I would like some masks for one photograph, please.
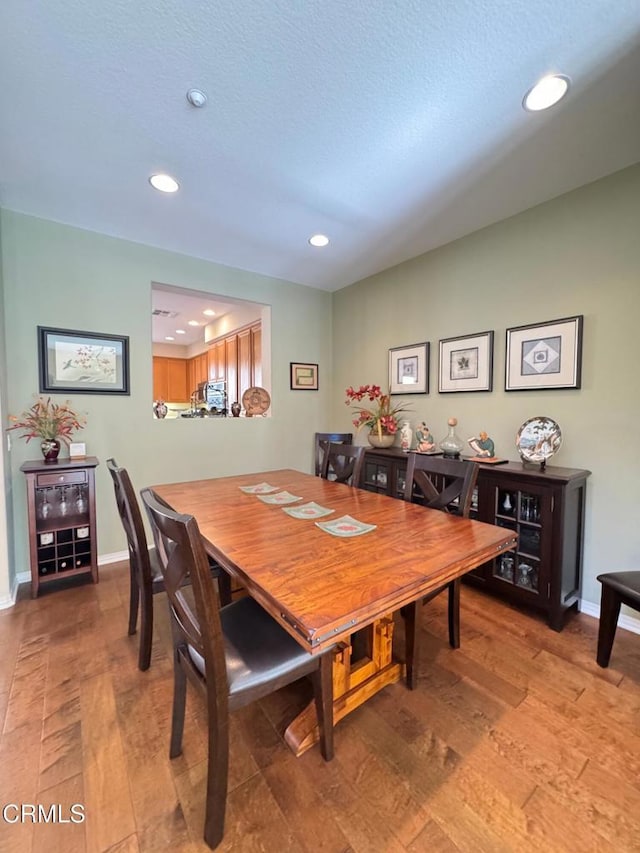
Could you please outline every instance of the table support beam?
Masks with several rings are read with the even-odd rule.
[[[352,662],[352,643],[338,643],[333,653],[333,689],[334,725],[387,685],[397,683],[403,676],[405,665],[392,659],[392,646],[394,623],[391,615],[387,615],[362,630],[368,634],[367,640],[371,649],[371,656]],[[285,741],[297,757],[319,741],[315,704],[313,700],[292,722],[285,731]]]

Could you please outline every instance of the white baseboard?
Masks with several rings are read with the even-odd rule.
[[[16,589],[13,589],[9,595],[4,596],[0,598],[0,610],[6,609],[14,605],[16,593]],[[17,583],[13,586],[17,588]]]
[[[628,630],[634,633],[640,634],[640,619],[635,618],[621,613],[618,619],[618,627]],[[599,604],[595,604],[584,600],[580,600],[579,607],[579,611],[599,619],[600,615],[600,608]]]
[[[98,564],[99,566],[122,561],[128,561],[129,557],[129,550],[124,550],[126,551],[115,552],[98,556]]]
[[[31,583],[31,575],[30,571],[16,573],[10,595],[0,598],[0,610],[9,608],[15,604],[18,588],[22,583]],[[127,549],[126,551],[115,552],[98,556],[98,566],[101,566],[128,560],[129,558],[129,553]]]

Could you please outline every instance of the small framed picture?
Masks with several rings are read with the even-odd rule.
[[[468,336],[441,339],[439,343],[439,393],[485,391],[491,391],[493,378],[493,330]]]
[[[291,390],[318,390],[319,386],[318,381],[318,364],[308,363],[290,363],[290,386]]]
[[[69,455],[70,459],[82,459],[86,457],[86,444],[83,442],[77,442],[75,443],[70,443],[69,448]]]
[[[389,385],[391,394],[428,394],[429,352],[430,344],[427,342],[389,349]]]
[[[582,337],[583,315],[546,322],[511,328],[506,330],[506,362],[505,391],[531,390],[579,389],[581,384]]]

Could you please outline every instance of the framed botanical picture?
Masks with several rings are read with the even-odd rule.
[[[581,372],[583,315],[579,315],[552,321],[511,328],[506,330],[506,364],[505,391],[530,390],[576,389],[581,388]]]
[[[391,394],[428,394],[429,354],[430,343],[426,342],[402,347],[390,348],[389,353],[389,385]]]
[[[472,335],[445,339],[439,341],[439,388],[439,393],[483,391],[491,391],[493,378],[493,347],[494,331],[487,331]]]
[[[44,327],[38,326],[39,371],[39,389],[41,393],[102,394],[129,395],[129,337]]]
[[[290,386],[291,390],[318,390],[319,386],[318,381],[318,364],[308,363],[290,363]]]

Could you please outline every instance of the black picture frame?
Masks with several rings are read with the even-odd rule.
[[[506,330],[505,391],[579,389],[581,385],[583,314],[556,320],[510,328]]]
[[[406,346],[389,348],[389,387],[391,395],[422,394],[429,394],[429,364],[430,346],[429,342],[422,342]]]
[[[319,383],[318,364],[312,363],[292,363],[290,365],[290,389],[300,391],[317,391],[319,388]]]
[[[439,393],[448,393],[492,391],[493,381],[493,355],[494,333],[492,330],[473,334],[439,340]]]
[[[129,336],[37,326],[40,393],[59,394],[98,394],[129,395]]]

